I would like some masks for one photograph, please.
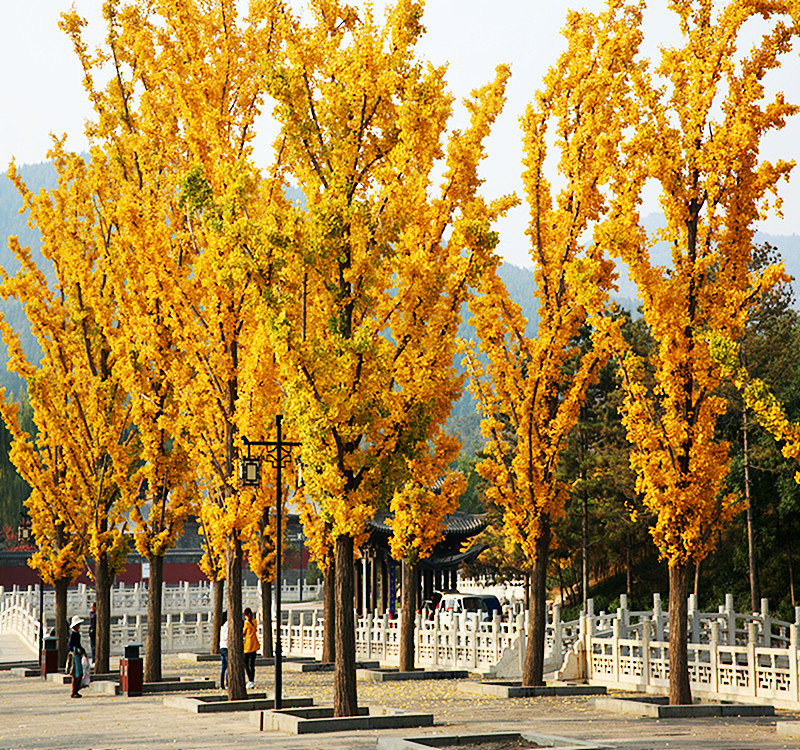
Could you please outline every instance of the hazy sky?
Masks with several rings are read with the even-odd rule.
[[[521,195],[519,118],[547,70],[564,47],[560,32],[568,6],[599,12],[605,5],[604,0],[428,0],[424,20],[428,31],[419,51],[435,64],[449,62],[448,79],[452,92],[459,98],[491,79],[496,64],[511,63],[512,75],[506,107],[489,140],[489,157],[482,170],[489,198],[515,189]],[[68,134],[70,147],[84,148],[83,121],[91,115],[82,86],[80,69],[66,37],[57,27],[59,14],[74,4],[72,0],[1,0],[0,5],[0,27],[5,31],[0,50],[0,171],[13,156],[18,164],[42,162],[50,143],[49,132]],[[524,205],[500,225],[502,252],[508,261],[529,266],[524,231],[528,216]],[[800,171],[783,190],[785,219],[771,218],[760,227],[773,234],[800,234]],[[646,50],[652,55],[660,44],[669,43],[674,32],[673,16],[665,10],[666,0],[652,0],[645,20]],[[781,133],[770,138],[762,152],[767,159],[800,157],[800,116]],[[800,100],[800,59],[796,50],[786,61],[775,86],[791,100]],[[77,10],[90,21],[88,39],[96,44],[105,36],[100,14],[103,0],[74,0]],[[271,137],[263,138],[256,155],[266,161]],[[658,210],[655,194],[647,199],[646,210]]]

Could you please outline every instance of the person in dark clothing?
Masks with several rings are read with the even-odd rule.
[[[221,618],[222,622],[220,630],[220,650],[221,660],[220,689],[226,689],[226,682],[228,663],[228,632],[227,611],[223,611]]]
[[[89,638],[91,650],[91,657],[93,662],[95,660],[96,646],[96,603],[92,601],[89,622]]]
[[[68,644],[68,651],[72,653],[73,657],[72,691],[71,698],[78,698],[82,697],[79,692],[83,675],[82,662],[82,658],[85,654],[85,649],[81,646],[80,627],[83,620],[76,615],[72,618],[70,634]]]

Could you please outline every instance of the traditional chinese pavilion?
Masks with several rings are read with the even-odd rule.
[[[474,544],[463,551],[465,544],[484,529],[487,524],[484,516],[458,512],[445,517],[445,534],[430,556],[420,561],[416,567],[417,602],[430,600],[434,591],[454,591],[456,587],[456,576],[459,565],[472,563],[487,546],[482,544]],[[386,521],[391,515],[383,510],[369,524],[370,535],[368,540],[361,548],[361,560],[356,563],[356,607],[359,614],[377,610],[394,612],[397,588],[400,581],[401,564],[392,558],[389,543],[392,532]]]

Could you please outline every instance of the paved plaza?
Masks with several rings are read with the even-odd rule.
[[[163,705],[163,696],[115,697],[90,688],[79,701],[69,697],[69,686],[0,672],[0,748],[99,750],[174,750],[242,748],[332,749],[374,749],[379,735],[416,736],[427,734],[471,734],[502,731],[525,731],[597,741],[622,750],[746,750],[770,750],[774,748],[800,748],[800,741],[777,735],[776,721],[800,720],[800,712],[778,711],[775,718],[699,719],[658,720],[618,715],[594,708],[590,698],[533,698],[505,699],[471,696],[457,691],[458,681],[419,681],[392,683],[358,682],[359,702],[434,713],[435,727],[421,729],[381,730],[294,736],[276,732],[259,732],[244,713],[196,714]],[[332,703],[333,679],[330,673],[289,673],[284,673],[284,695],[311,695],[318,706]],[[192,677],[217,677],[218,665],[185,661],[170,655],[164,661],[164,674]],[[273,689],[273,668],[259,668],[256,677],[256,690]]]

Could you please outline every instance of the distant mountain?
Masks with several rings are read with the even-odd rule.
[[[47,274],[50,266],[41,258],[39,233],[28,226],[26,217],[20,215],[21,199],[10,181],[3,174],[0,178],[0,237],[5,238],[9,235],[18,235],[22,244],[31,247],[34,257]],[[499,270],[499,275],[509,290],[513,299],[519,303],[528,322],[527,335],[534,335],[538,324],[537,305],[533,293],[533,272],[531,268],[522,268],[509,264],[502,264]],[[455,404],[449,424],[450,431],[460,434],[468,453],[480,444],[479,420],[472,397],[467,393]],[[800,235],[776,236],[758,232],[756,236],[756,243],[768,242],[780,251],[788,273],[796,279],[800,278]],[[41,352],[36,341],[29,331],[27,322],[18,302],[0,300],[0,309],[14,329],[20,332],[24,349],[35,362],[40,358]],[[33,192],[56,187],[56,174],[52,163],[20,166],[20,174]],[[0,346],[0,385],[14,396],[24,385],[17,376],[6,371],[7,355],[4,347]],[[619,292],[614,298],[619,305],[634,313],[637,305],[635,288],[623,273],[619,283]],[[16,273],[20,266],[3,241],[0,247],[0,265],[10,274]],[[654,250],[654,261],[660,265],[671,265],[668,243],[659,243]],[[475,332],[469,322],[470,314],[465,308],[459,335],[474,340]],[[658,214],[652,214],[644,220],[645,229],[651,234],[663,221]],[[299,188],[290,188],[288,194],[292,201],[301,206],[305,206],[305,198]]]
[[[795,307],[799,307],[798,296],[800,289],[800,246],[800,235],[771,235],[760,231],[755,233],[754,241],[756,245],[767,243],[776,248],[782,257],[786,272],[794,279],[793,286],[795,293]],[[672,263],[670,245],[666,242],[658,242],[651,251],[651,257],[655,265],[670,267]],[[619,294],[632,300],[637,298],[635,285],[628,279],[626,273],[621,273],[619,283]],[[644,218],[642,223],[648,234],[652,236],[664,223],[663,216],[653,213]]]
[[[20,264],[7,245],[8,236],[17,236],[22,247],[30,247],[35,261],[51,282],[50,264],[43,259],[40,252],[41,239],[38,230],[28,226],[28,217],[19,213],[22,206],[22,200],[17,190],[4,172],[0,177],[0,265],[10,276],[19,272]],[[19,333],[24,351],[32,361],[38,361],[42,354],[38,342],[30,332],[28,322],[20,304],[14,299],[0,300],[0,310],[13,329]],[[51,162],[22,166],[17,171],[33,193],[54,188],[57,182],[56,170]],[[6,348],[0,344],[0,387],[5,388],[7,395],[14,397],[25,387],[24,381],[16,374],[7,371],[8,356]]]
[[[42,259],[39,252],[41,241],[38,230],[29,227],[27,214],[22,216],[19,211],[22,206],[22,200],[13,183],[9,179],[5,172],[0,177],[0,240],[0,264],[11,276],[19,270],[19,263],[7,246],[7,238],[11,235],[19,236],[20,245],[31,247],[34,258],[38,265]],[[48,162],[32,165],[22,165],[18,170],[20,175],[31,191],[37,194],[41,189],[48,190],[54,188],[57,182],[56,172],[53,163]]]

